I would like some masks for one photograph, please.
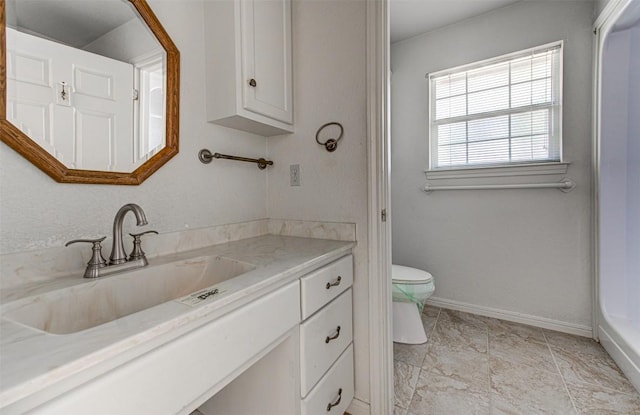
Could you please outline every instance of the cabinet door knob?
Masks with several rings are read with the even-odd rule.
[[[324,342],[328,344],[329,342],[338,338],[340,334],[341,328],[341,326],[337,326],[336,331],[336,333],[332,336],[327,336]]]
[[[252,78],[252,79],[249,80],[249,85],[252,87],[256,87],[257,85],[257,84],[256,80]]]
[[[336,401],[328,403],[326,411],[328,412],[331,411],[332,408],[340,404],[342,395],[342,388],[340,388],[338,392],[338,397]]]
[[[341,276],[338,276],[336,280],[333,283],[327,282],[325,287],[328,291],[332,286],[338,286],[341,282]]]

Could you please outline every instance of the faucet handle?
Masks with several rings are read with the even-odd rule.
[[[103,237],[94,239],[78,239],[69,241],[65,243],[65,247],[75,243],[93,243],[95,247],[96,243],[100,247],[100,243],[106,239],[106,236]]]
[[[106,260],[102,255],[102,250],[101,242],[105,240],[107,236],[95,239],[79,239],[70,241],[65,243],[65,247],[75,243],[89,243],[93,244],[92,248],[93,252],[90,260],[87,264],[87,267],[84,274],[84,278],[95,278],[99,276],[99,269],[107,266]]]
[[[146,257],[144,252],[141,246],[141,238],[143,235],[151,233],[158,234],[158,232],[154,230],[147,231],[135,234],[129,233],[133,238],[133,249],[128,259],[129,261],[141,259],[146,262]]]
[[[141,237],[143,235],[151,233],[158,234],[159,234],[157,231],[153,230],[149,230],[139,233],[135,234],[131,233],[129,235],[135,238],[134,239]]]

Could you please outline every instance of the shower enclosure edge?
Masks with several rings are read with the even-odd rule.
[[[602,258],[602,240],[603,234],[601,230],[603,209],[601,197],[602,173],[601,166],[603,125],[602,120],[603,78],[603,56],[604,46],[615,25],[633,4],[637,13],[639,0],[610,0],[594,24],[595,41],[594,46],[594,60],[595,64],[594,79],[593,144],[593,235],[593,297],[594,311],[593,316],[594,338],[598,339],[606,350],[626,375],[637,390],[640,391],[640,327],[634,327],[634,324],[609,312],[606,306],[607,299],[602,292],[602,287],[608,282],[603,279],[601,274]]]

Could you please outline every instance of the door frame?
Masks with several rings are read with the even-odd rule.
[[[391,263],[390,184],[389,85],[389,21],[387,0],[366,1],[366,61],[367,93],[368,193],[368,246],[369,268],[369,338],[370,360],[370,415],[387,415],[393,413],[394,403],[393,378],[393,357],[391,299]]]

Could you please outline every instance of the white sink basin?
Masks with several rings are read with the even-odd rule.
[[[67,288],[61,289],[10,303],[3,307],[3,317],[36,329],[55,334],[68,334],[91,328],[187,295],[204,288],[209,287],[255,269],[254,265],[219,257],[202,257],[158,266],[150,266],[117,275],[103,277]]]

